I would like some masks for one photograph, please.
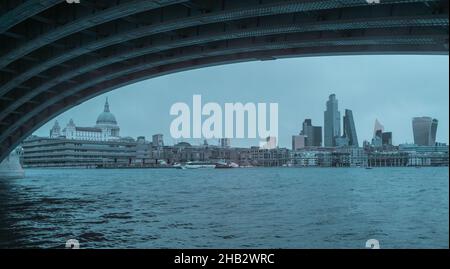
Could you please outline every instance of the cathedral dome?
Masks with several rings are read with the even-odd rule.
[[[96,123],[97,124],[117,124],[115,117],[112,113],[108,112],[102,112],[98,117]]]
[[[96,123],[97,125],[101,124],[102,125],[117,125],[117,122],[115,116],[111,113],[109,109],[109,105],[108,100],[106,100],[104,108],[104,110],[98,117]]]

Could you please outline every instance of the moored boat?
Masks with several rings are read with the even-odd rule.
[[[230,162],[220,161],[216,163],[216,167],[214,168],[220,168],[218,169],[225,168],[238,168],[239,166],[239,165],[233,162]]]
[[[192,169],[209,168],[216,168],[216,164],[210,162],[206,162],[192,161],[193,162],[188,162],[184,165],[180,167],[183,169]]]

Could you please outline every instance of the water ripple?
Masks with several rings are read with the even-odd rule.
[[[0,248],[63,248],[66,240],[74,238],[79,240],[83,248],[327,248],[363,248],[367,239],[374,238],[379,240],[383,248],[449,248],[449,203],[448,168],[434,168],[412,169],[408,168],[364,169],[230,169],[226,171],[208,170],[191,171],[177,170],[117,170],[45,169],[27,170],[27,178],[22,180],[0,181]]]

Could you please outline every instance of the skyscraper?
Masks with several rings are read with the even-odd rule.
[[[392,146],[392,132],[383,132],[382,135],[382,143],[383,147],[384,145],[388,146]]]
[[[311,145],[312,146],[317,147],[321,147],[322,145],[322,127],[320,126],[313,126],[313,131],[312,131],[314,139]]]
[[[312,120],[310,119],[305,119],[302,125],[302,132],[306,132],[305,131],[308,127],[312,126]]]
[[[156,134],[152,136],[152,141],[153,147],[155,147],[160,148],[164,146],[163,137],[163,135],[161,134]]]
[[[347,138],[348,138],[348,145],[357,147],[359,146],[354,120],[352,111],[346,108],[345,113],[343,120],[343,128],[344,128],[343,132],[343,136]]]
[[[374,126],[374,135],[372,141],[372,146],[376,147],[391,146],[393,145],[392,138],[392,132],[386,132],[384,131],[384,127],[376,118]]]
[[[432,125],[431,128],[431,139],[432,145],[435,145],[436,141],[436,137],[438,124],[438,120],[437,119],[433,119]]]
[[[377,136],[377,132],[380,131],[381,131],[382,134],[384,131],[384,127],[378,120],[377,118],[375,121],[373,136],[375,138]]]
[[[324,113],[324,145],[327,147],[332,147],[336,145],[335,138],[340,136],[341,131],[340,130],[340,113],[338,110],[338,101],[336,98],[335,94],[331,94],[328,101],[326,103],[326,110]]]
[[[413,128],[414,142],[416,145],[427,146],[431,146],[435,145],[436,139],[436,135],[438,123],[438,119],[433,119],[430,117],[415,117],[412,122]]]
[[[372,145],[375,147],[382,147],[383,143],[382,139],[382,135],[383,133],[381,129],[378,129],[375,133],[373,138],[372,141]]]
[[[322,144],[322,127],[318,126],[313,126],[312,124],[312,120],[310,119],[305,119],[303,123],[302,130],[300,134],[301,135],[305,136],[305,146],[308,147],[320,147]]]
[[[303,149],[305,146],[305,136],[303,135],[296,135],[292,136],[292,150],[296,150]]]

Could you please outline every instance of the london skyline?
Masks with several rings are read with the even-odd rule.
[[[312,119],[314,125],[324,126],[323,117],[326,101],[331,93],[335,93],[339,102],[339,110],[343,116],[346,108],[352,110],[359,144],[372,138],[373,124],[377,118],[388,130],[393,132],[393,144],[413,143],[412,117],[430,116],[438,119],[437,141],[448,143],[448,80],[436,79],[448,75],[448,57],[436,56],[345,56],[341,57],[305,58],[229,65],[185,72],[153,79],[122,88],[97,97],[55,118],[34,133],[38,135],[47,135],[56,118],[63,124],[73,118],[77,125],[92,126],[95,120],[92,116],[97,114],[108,95],[111,105],[111,109],[116,115],[124,136],[150,136],[155,133],[163,133],[168,143],[173,143],[170,138],[169,127],[171,119],[168,112],[172,102],[182,101],[189,102],[193,94],[201,93],[207,101],[222,102],[278,102],[280,109],[279,121],[280,125],[279,147],[290,147],[291,134],[297,134],[301,131],[303,121],[307,118]],[[318,78],[319,69],[336,67],[335,74],[322,79]],[[239,140],[233,139],[232,146],[249,146],[259,144],[251,139]],[[438,72],[426,72],[433,65],[441,66]],[[246,70],[249,76],[247,80],[239,79],[244,76],[242,70]],[[399,82],[404,83],[403,89],[399,89]],[[259,89],[260,94],[254,94],[254,89]],[[346,65],[346,71],[337,67]],[[302,90],[309,87],[314,90]],[[177,88],[186,90],[169,90]],[[377,89],[368,95],[373,88]],[[237,76],[236,80],[229,79]],[[371,73],[378,75],[371,77]]]

